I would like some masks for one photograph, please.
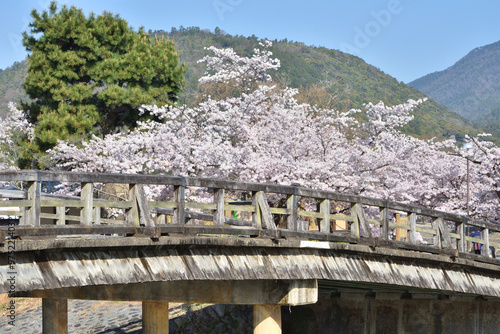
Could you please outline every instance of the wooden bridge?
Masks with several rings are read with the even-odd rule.
[[[0,216],[9,217],[0,229],[0,292],[14,296],[43,298],[43,333],[67,333],[67,299],[139,300],[143,302],[143,333],[168,333],[168,302],[187,302],[254,305],[254,333],[281,333],[281,305],[305,305],[317,303],[319,290],[342,292],[354,290],[369,294],[390,292],[405,295],[473,297],[488,300],[500,299],[500,259],[496,259],[494,249],[500,249],[500,226],[466,217],[385,200],[285,185],[251,183],[212,179],[151,175],[107,174],[31,171],[0,172],[0,182],[8,182],[26,190],[4,190],[0,192],[5,200],[0,201]],[[53,194],[61,184],[74,191],[77,196]],[[481,246],[481,254],[473,254],[469,251],[473,243]],[[480,230],[480,236],[471,237],[471,231]]]

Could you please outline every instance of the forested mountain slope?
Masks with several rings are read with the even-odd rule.
[[[496,131],[498,137],[500,133],[500,93],[500,83],[498,79],[500,75],[500,41],[495,43],[477,48],[473,50],[453,65],[445,70],[433,73],[413,81],[409,85],[418,89],[437,101],[467,118],[485,126],[489,130]]]
[[[301,94],[299,100],[339,110],[347,110],[351,108],[362,108],[364,103],[382,101],[390,105],[400,104],[410,99],[417,99],[426,96],[419,91],[406,85],[359,58],[339,51],[321,47],[307,46],[299,42],[285,40],[273,41],[272,53],[281,61],[281,68],[275,76],[275,81],[280,84],[300,88]],[[198,90],[197,81],[204,71],[204,65],[196,62],[208,53],[203,48],[213,45],[217,47],[230,47],[243,56],[248,56],[257,45],[259,40],[256,36],[246,37],[229,35],[217,28],[213,32],[195,27],[187,28],[180,27],[165,31],[149,31],[152,37],[162,36],[173,40],[182,62],[186,63],[186,85],[180,99],[181,103],[191,104],[196,102],[195,97]],[[414,111],[415,119],[406,126],[403,131],[423,138],[438,137],[443,138],[455,135],[459,138],[465,134],[473,134],[480,132],[473,123],[432,100],[428,100]],[[8,101],[18,102],[20,98],[25,98],[21,85],[26,72],[26,62],[17,63],[0,73],[0,93],[1,113],[5,112]]]
[[[7,106],[10,101],[17,102],[22,99],[27,99],[27,95],[22,87],[27,70],[27,64],[26,60],[21,62],[16,62],[11,66],[2,71],[0,68],[0,116],[2,116],[8,111]]]

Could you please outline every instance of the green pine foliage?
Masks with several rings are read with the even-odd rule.
[[[154,104],[163,105],[175,102],[183,86],[184,67],[179,65],[178,56],[171,41],[159,37],[152,41],[142,28],[136,32],[120,17],[107,12],[97,16],[93,14],[86,17],[81,9],[63,6],[59,12],[55,2],[52,2],[49,9],[40,14],[36,10],[32,10],[31,34],[23,32],[23,42],[30,54],[28,58],[28,71],[24,83],[24,88],[31,100],[22,104],[22,108],[26,111],[30,121],[35,125],[35,141],[31,143],[26,142],[25,154],[20,162],[21,167],[33,167],[33,161],[56,144],[58,139],[65,140],[77,140],[90,133],[107,134],[123,127],[134,127],[139,119],[150,117],[150,115],[139,116],[138,108],[143,104]]]

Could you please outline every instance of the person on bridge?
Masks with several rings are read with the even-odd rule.
[[[473,242],[473,252],[476,254],[481,254],[481,246],[483,246],[479,243]],[[472,234],[471,236],[474,237],[481,237],[481,233],[477,228]]]

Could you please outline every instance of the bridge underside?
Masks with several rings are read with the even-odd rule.
[[[257,284],[249,284],[246,288],[244,282],[274,281],[289,282],[305,282],[318,280],[334,282],[341,287],[388,289],[407,291],[432,291],[442,293],[500,298],[500,274],[495,265],[478,263],[442,254],[432,254],[348,244],[321,242],[304,242],[284,240],[255,240],[243,238],[208,238],[200,244],[200,239],[162,237],[156,244],[145,238],[150,245],[127,245],[108,247],[104,244],[112,245],[112,240],[103,240],[103,247],[85,248],[85,240],[73,240],[63,248],[65,240],[57,240],[57,250],[22,251],[16,252],[16,292],[25,294],[30,291],[76,291],[80,288],[102,286],[115,286],[144,283],[164,282],[180,291],[183,284],[192,287],[198,286],[197,291],[209,291],[201,282],[215,282],[219,281],[234,282],[231,288],[244,290]],[[8,254],[1,254],[0,259],[0,274],[3,283],[0,292],[9,292]],[[282,296],[277,304],[295,305],[309,303],[308,299],[288,300]],[[234,301],[230,303],[253,304],[242,300]],[[275,287],[261,285],[262,289],[279,289]],[[193,298],[184,296],[186,303]],[[303,283],[304,288],[309,289],[310,285]],[[227,293],[219,289],[220,294]],[[21,244],[19,248],[27,248]]]

